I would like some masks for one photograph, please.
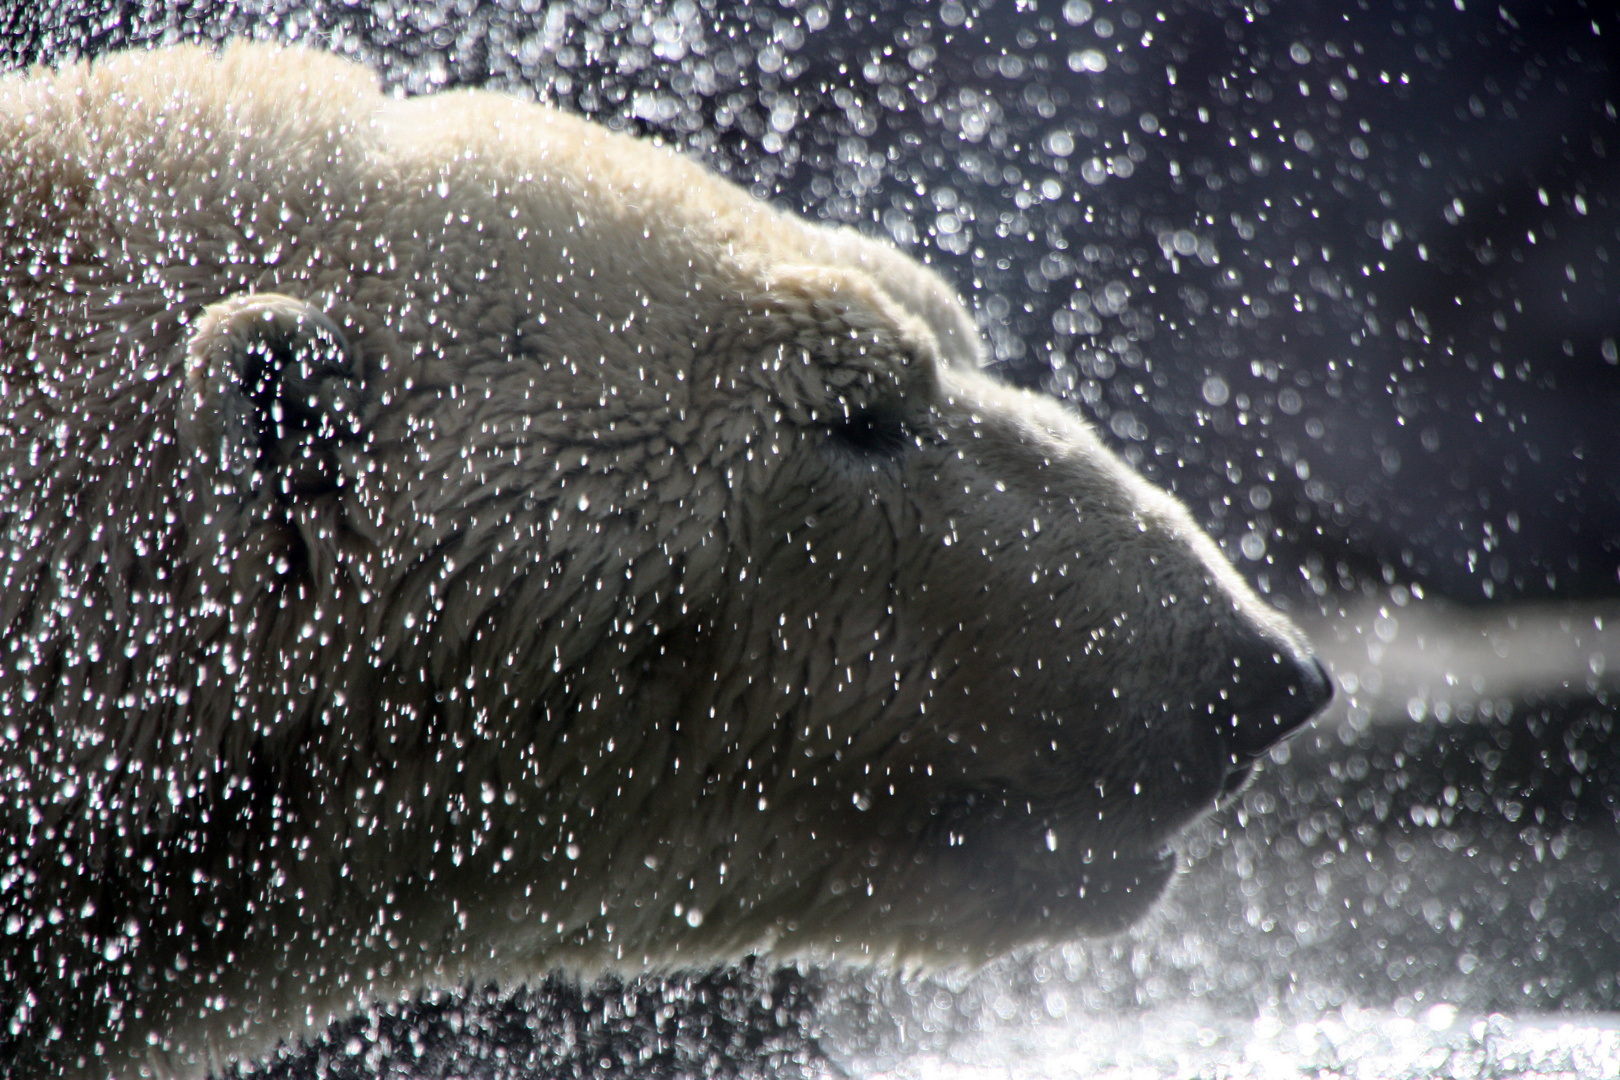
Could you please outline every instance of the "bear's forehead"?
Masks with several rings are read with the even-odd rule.
[[[101,194],[108,220],[161,263],[174,235],[240,234],[229,274],[237,284],[256,254],[280,259],[259,276],[321,303],[384,303],[390,276],[400,294],[440,306],[440,315],[496,334],[574,309],[607,326],[636,321],[633,332],[679,348],[745,328],[764,349],[818,353],[824,370],[852,368],[882,378],[921,354],[973,367],[981,349],[977,330],[948,285],[889,246],[778,211],[679,153],[541,105],[486,91],[460,91],[410,99],[386,98],[362,67],[321,53],[237,45],[216,54],[196,48],[118,55],[93,68],[40,75],[4,88],[32,99],[14,113],[52,117],[38,129],[84,134],[76,149],[57,147],[113,181]],[[377,283],[362,289],[344,276],[357,269]],[[777,328],[756,332],[761,312],[777,318]]]
[[[429,199],[455,198],[482,203],[491,218],[532,218],[554,237],[590,232],[597,241],[619,235],[624,247],[572,252],[578,258],[619,256],[646,259],[655,256],[715,275],[737,277],[737,285],[760,280],[772,266],[823,262],[813,236],[817,230],[749,196],[747,192],[670,149],[547,107],[492,93],[469,91],[405,100],[379,99],[366,127],[372,166],[387,183]]]
[[[501,251],[502,258],[537,257],[555,271],[553,294],[567,299],[588,288],[595,304],[618,304],[656,324],[661,304],[706,335],[754,335],[764,354],[813,355],[823,370],[859,371],[867,382],[893,379],[919,355],[977,364],[978,333],[956,296],[937,277],[895,251],[854,233],[807,223],[751,197],[746,191],[670,150],[554,110],[493,94],[468,92],[380,104],[372,121],[374,167],[384,168],[401,195],[447,204],[446,228],[487,230],[494,226],[519,246]]]

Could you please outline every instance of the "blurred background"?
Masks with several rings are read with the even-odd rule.
[[[1335,708],[1274,758],[1240,804],[1194,831],[1180,887],[1147,927],[963,975],[897,978],[753,968],[582,990],[558,981],[508,998],[475,987],[363,1017],[269,1067],[278,1075],[688,1075],[988,1068],[1017,1055],[1055,1071],[1179,1073],[1219,1061],[1253,1064],[1254,1039],[1302,1070],[1393,1060],[1380,1074],[1523,1075],[1540,1024],[1580,1017],[1548,1050],[1578,1075],[1620,1075],[1620,1040],[1603,1014],[1620,1009],[1620,742],[1614,735],[1620,636],[1620,17],[1609,3],[1363,0],[1356,3],[996,0],[982,3],[458,0],[248,3],[27,0],[0,10],[0,67],[56,63],[135,45],[248,36],[297,41],[355,56],[406,95],[466,84],[503,89],[672,144],[781,207],[887,238],[952,279],[975,310],[1001,377],[1064,397],[1140,470],[1178,493],[1260,591],[1309,627],[1340,683]],[[1406,1024],[1421,1034],[1409,1070],[1394,1041]]]

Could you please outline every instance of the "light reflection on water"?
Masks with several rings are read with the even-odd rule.
[[[1113,1016],[1070,1017],[1061,1023],[1001,1028],[945,1053],[923,1055],[871,1076],[873,1080],[983,1080],[1084,1077],[1088,1080],[1226,1080],[1310,1077],[1355,1080],[1411,1078],[1485,1078],[1597,1080],[1620,1077],[1620,1018],[1607,1015],[1513,1018],[1497,1014],[1464,1018],[1450,1005],[1434,1005],[1417,1018],[1347,1007],[1310,1022],[1288,1023],[1269,1013],[1249,1022],[1219,1017],[1198,1009],[1163,1009],[1124,1018]]]

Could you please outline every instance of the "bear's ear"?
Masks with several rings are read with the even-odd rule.
[[[360,440],[363,394],[355,357],[343,333],[324,313],[303,301],[277,293],[239,295],[207,307],[197,322],[187,346],[184,389],[179,418],[180,434],[191,450],[216,469],[216,487],[242,498],[269,487],[279,497],[317,493],[337,484],[336,446]]]

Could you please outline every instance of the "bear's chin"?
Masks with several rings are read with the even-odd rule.
[[[841,927],[872,921],[871,939],[851,938],[867,956],[888,954],[903,965],[976,966],[1018,949],[1122,932],[1145,917],[1163,895],[1176,873],[1178,854],[1172,847],[1087,859],[1077,852],[1030,850],[996,830],[985,830],[979,839],[968,837],[947,848],[933,847],[913,855],[915,874],[879,885],[872,898],[844,896],[848,908],[836,920]],[[830,952],[843,957],[847,950],[834,946]]]
[[[978,844],[968,842],[952,850],[952,861],[960,860],[960,870],[943,876],[963,879],[963,891],[954,904],[944,904],[941,914],[947,922],[951,906],[971,906],[974,918],[994,927],[994,936],[1006,941],[1001,951],[1030,944],[1060,942],[1075,937],[1113,934],[1125,930],[1145,916],[1163,895],[1176,873],[1177,853],[1168,843],[1154,851],[1110,853],[1089,858],[1075,851],[1023,851],[990,832]]]

